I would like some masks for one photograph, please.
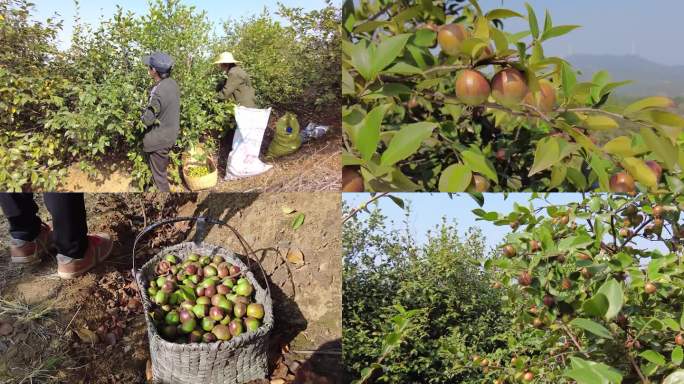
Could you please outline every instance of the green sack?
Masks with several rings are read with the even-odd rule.
[[[272,157],[279,157],[291,154],[297,151],[301,145],[300,128],[295,114],[288,112],[277,121],[275,129],[275,136],[272,142],[270,143],[267,154]]]

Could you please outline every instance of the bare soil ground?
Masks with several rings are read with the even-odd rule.
[[[226,163],[232,140],[232,133],[220,143],[220,147],[214,158],[219,169],[219,183],[212,191],[227,192],[321,192],[326,191],[335,192],[341,190],[341,117],[338,109],[325,114],[315,114],[307,112],[297,112],[299,123],[302,128],[311,121],[331,127],[327,135],[322,138],[305,143],[295,154],[275,159],[265,159],[265,154],[273,138],[276,121],[282,114],[273,113],[262,144],[262,161],[273,165],[272,169],[263,174],[248,178],[230,181],[223,181]],[[76,163],[69,166],[67,175],[59,189],[63,191],[94,192],[132,192],[132,180],[125,161],[104,165],[101,173],[98,177],[93,177],[80,170]],[[177,192],[189,191],[184,184],[172,185],[172,191]]]
[[[86,194],[89,230],[110,232],[115,240],[114,252],[107,261],[82,277],[69,281],[57,279],[54,256],[35,267],[18,267],[9,265],[7,223],[0,218],[0,383],[143,383],[149,354],[144,316],[136,298],[137,288],[131,277],[131,248],[134,237],[145,225],[163,218],[179,216],[207,215],[225,220],[238,229],[257,252],[271,284],[276,326],[271,338],[271,375],[264,383],[337,383],[340,379],[341,351],[341,318],[340,199],[337,193],[232,194]],[[146,238],[137,261],[138,266],[163,247],[194,238],[194,229],[181,223],[162,227]],[[225,227],[212,227],[203,240],[241,253],[238,244]],[[292,229],[293,214],[284,214],[282,207],[289,207],[305,214],[304,224],[297,230]],[[285,261],[289,249],[302,250],[304,261]],[[41,218],[50,222],[39,195],[35,197],[41,205]]]

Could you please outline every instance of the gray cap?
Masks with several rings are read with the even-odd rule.
[[[174,65],[174,61],[172,57],[165,53],[161,52],[155,52],[150,55],[144,56],[143,59],[144,64],[148,65],[156,70],[160,73],[165,73],[169,71]]]

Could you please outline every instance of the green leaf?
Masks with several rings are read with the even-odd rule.
[[[585,330],[593,334],[602,338],[611,339],[613,338],[611,334],[608,329],[601,325],[589,319],[583,318],[576,318],[569,323],[569,325]]]
[[[493,181],[498,183],[498,177],[494,168],[492,164],[485,157],[482,153],[473,149],[469,149],[461,152],[461,156],[465,164],[470,167],[472,171],[479,173]]]
[[[475,29],[473,35],[476,38],[485,40],[489,40],[490,35],[489,20],[485,17],[478,17],[478,18],[475,24]]]
[[[508,40],[505,34],[500,30],[495,27],[490,28],[491,37],[494,42],[497,53],[507,50],[509,45]]]
[[[395,134],[388,146],[387,150],[382,154],[381,165],[386,166],[392,165],[414,154],[420,147],[421,143],[431,135],[437,124],[428,122],[423,122],[405,125]]]
[[[293,230],[297,230],[299,228],[303,225],[305,219],[305,215],[303,213],[299,213],[294,219],[292,223],[292,226]]]
[[[594,115],[588,117],[583,121],[583,125],[588,129],[601,131],[604,130],[608,130],[616,128],[619,126],[615,120],[609,117],[605,116]]]
[[[558,138],[554,137],[546,137],[538,142],[535,153],[534,162],[529,172],[529,177],[537,173],[546,170],[562,159],[560,157],[560,150]]]
[[[568,33],[580,27],[581,26],[575,25],[565,25],[553,27],[547,31],[542,34],[541,41],[544,41],[552,38],[559,37]]]
[[[679,115],[665,111],[659,110],[650,110],[649,114],[653,122],[663,125],[680,128],[684,128],[684,118]]]
[[[372,67],[369,47],[365,41],[360,41],[355,44],[348,43],[343,45],[343,48],[347,48],[346,50],[350,57],[352,66],[356,69],[361,76],[368,81],[374,77]]]
[[[352,137],[353,143],[362,155],[362,159],[368,161],[376,151],[380,138],[380,132],[381,126],[387,107],[386,105],[380,105],[371,110],[363,119],[361,123],[353,127],[353,133]]]
[[[666,360],[664,356],[658,352],[653,350],[647,350],[639,354],[641,357],[654,364],[661,366],[665,364],[666,364]]]
[[[490,11],[486,14],[486,18],[490,20],[499,19],[513,18],[514,17],[523,18],[525,17],[521,14],[516,12],[509,9],[495,9]]]
[[[671,356],[671,360],[673,364],[677,366],[681,365],[681,364],[684,359],[684,352],[681,346],[676,346],[673,350]]]
[[[669,98],[660,96],[654,96],[656,97],[651,97],[640,100],[631,104],[625,108],[624,113],[626,115],[632,114],[648,108],[669,108],[674,106],[673,100]]]
[[[674,144],[669,140],[658,135],[650,128],[642,127],[640,133],[647,146],[657,157],[664,164],[666,169],[672,169],[678,161],[678,151]]]
[[[582,311],[587,314],[596,317],[601,317],[605,315],[609,307],[609,302],[605,295],[599,293],[595,295],[589,299],[584,301],[582,305]]]
[[[597,175],[600,187],[600,190],[606,191],[610,189],[609,186],[609,180],[608,169],[612,167],[612,162],[605,159],[596,153],[592,153],[590,161],[590,165],[595,174]]]
[[[553,26],[553,24],[550,12],[546,8],[545,13],[544,32],[545,33],[550,30]]]
[[[533,8],[532,7],[529,3],[526,3],[525,5],[527,9],[528,13],[528,18],[530,29],[532,35],[536,40],[539,36],[539,26],[537,18]]]
[[[570,96],[577,82],[576,75],[573,70],[567,62],[562,62],[561,69],[561,76],[562,86],[563,92],[566,98],[570,98]]]
[[[401,61],[394,65],[384,71],[384,72],[388,73],[392,73],[405,75],[422,74],[424,71],[417,67]]]
[[[453,164],[445,169],[440,176],[439,185],[439,192],[462,192],[466,190],[471,183],[472,175],[470,168],[462,164]]]
[[[630,137],[624,136],[620,136],[613,139],[604,145],[603,150],[608,153],[614,155],[630,157],[640,154],[632,148],[632,141]]]
[[[641,160],[637,158],[631,157],[627,157],[622,160],[622,164],[627,172],[635,178],[639,182],[651,188],[657,187],[657,180],[655,175],[651,169]]]
[[[437,33],[427,28],[417,29],[413,42],[416,46],[425,47],[430,47],[434,44],[436,37]]]
[[[615,279],[611,278],[611,279],[607,281],[599,288],[598,293],[605,295],[609,303],[609,307],[605,314],[605,319],[610,320],[614,318],[620,311],[624,303],[624,294],[621,285]]]
[[[371,62],[372,74],[376,75],[394,61],[404,48],[408,40],[411,36],[411,34],[401,34],[383,40],[371,54]]]
[[[605,364],[586,360],[576,357],[570,357],[571,365],[570,363],[571,368],[565,371],[564,375],[573,379],[579,384],[620,384],[622,381],[622,376],[619,371]]]

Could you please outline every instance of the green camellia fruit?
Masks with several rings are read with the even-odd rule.
[[[176,325],[180,323],[180,316],[178,311],[172,310],[166,314],[165,319],[166,324],[171,325]]]
[[[231,334],[229,330],[228,326],[219,324],[221,325],[216,325],[212,330],[212,332],[216,337],[219,340],[221,340],[225,341],[230,339],[231,338]]]
[[[155,303],[162,305],[166,304],[168,302],[169,296],[166,292],[162,291],[158,291],[155,296],[154,299]]]
[[[217,274],[217,270],[214,266],[208,265],[204,267],[204,276],[209,277],[216,276]]]
[[[169,254],[165,256],[165,260],[172,264],[176,264],[177,262],[177,258],[173,255]]]
[[[202,297],[198,297],[196,301],[197,304],[209,305],[211,304],[211,300],[209,297],[203,296]]]
[[[192,312],[194,313],[197,318],[203,318],[207,315],[208,311],[208,309],[207,305],[201,304],[196,304],[193,308]]]
[[[192,332],[195,328],[197,324],[195,318],[190,318],[186,321],[181,323],[181,324],[180,328],[182,333],[188,334]]]
[[[253,289],[252,285],[248,282],[244,282],[246,283],[238,283],[238,284],[235,288],[235,292],[239,295],[241,296],[248,297],[253,293]]]
[[[247,317],[244,321],[245,328],[249,331],[256,331],[260,326],[260,321],[257,319],[251,317]]]
[[[262,319],[264,316],[264,309],[262,304],[252,303],[247,306],[247,308],[246,313],[248,317],[250,317],[258,319]]]
[[[460,47],[462,42],[470,37],[469,31],[461,24],[448,24],[440,27],[439,31],[437,35],[437,40],[442,52],[450,56],[454,56],[460,54]]]
[[[201,326],[203,330],[208,332],[212,330],[214,327],[216,323],[217,322],[213,319],[209,317],[203,317],[201,321]]]
[[[194,262],[197,262],[199,259],[199,255],[192,253],[187,258],[187,260]]]
[[[164,276],[159,276],[156,280],[157,287],[163,287],[165,282],[166,282],[166,277]]]

